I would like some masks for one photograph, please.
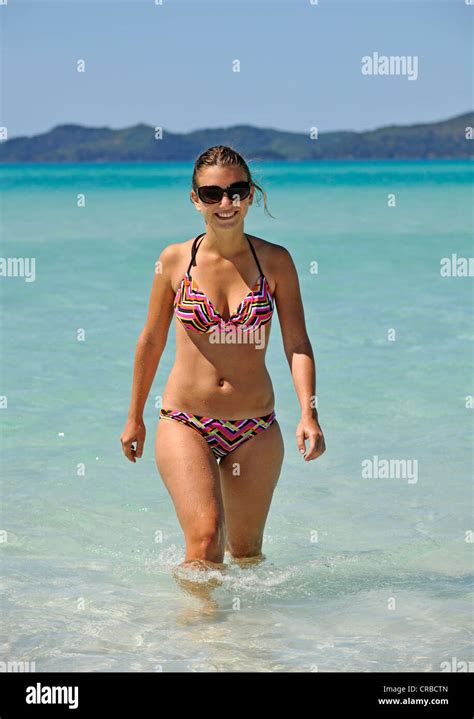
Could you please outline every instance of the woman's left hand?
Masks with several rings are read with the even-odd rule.
[[[315,459],[324,453],[326,449],[324,437],[322,430],[317,420],[313,418],[301,418],[296,429],[296,439],[298,448],[301,454],[304,455],[304,461],[310,461]],[[309,446],[307,452],[305,442],[307,438],[309,441]]]

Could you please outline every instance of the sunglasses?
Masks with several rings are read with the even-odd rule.
[[[196,188],[197,195],[201,201],[207,204],[219,203],[222,199],[225,192],[230,200],[234,201],[237,197],[239,202],[245,199],[250,195],[251,185],[248,181],[240,181],[232,184],[226,188],[222,188],[219,186],[203,186]]]

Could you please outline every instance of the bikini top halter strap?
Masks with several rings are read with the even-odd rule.
[[[188,268],[187,273],[189,276],[190,272],[191,266],[196,266],[196,262],[195,258],[200,244],[201,243],[197,244],[199,238],[203,238],[203,237],[205,233],[202,233],[196,237],[193,242],[191,254],[191,259]],[[202,239],[201,240],[202,243]]]
[[[255,260],[261,276],[263,276],[263,272],[262,270],[255,251],[252,244],[249,239],[248,235],[244,235],[246,236],[249,243],[250,247],[251,250]]]
[[[196,266],[196,257],[197,251],[203,239],[198,243],[199,239],[204,237],[205,233],[202,233],[196,237],[193,242],[191,255],[191,259],[188,267],[187,274],[190,275],[191,266]],[[247,234],[244,233],[247,239],[261,276],[263,276],[263,272],[252,244]]]

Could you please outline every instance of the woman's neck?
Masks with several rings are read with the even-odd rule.
[[[248,242],[244,233],[242,227],[236,228],[235,231],[230,229],[218,234],[211,228],[207,226],[205,236],[203,241],[206,245],[208,250],[225,258],[231,258],[244,250]]]

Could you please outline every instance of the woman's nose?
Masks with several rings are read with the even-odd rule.
[[[222,197],[220,205],[224,208],[228,208],[234,206],[233,200],[232,193],[228,194],[227,191],[224,191],[223,197]]]

